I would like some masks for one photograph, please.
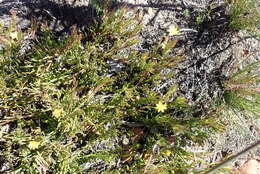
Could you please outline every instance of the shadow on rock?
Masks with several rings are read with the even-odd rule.
[[[30,26],[32,20],[36,19],[37,23],[42,24],[47,24],[52,31],[59,33],[68,32],[72,26],[77,26],[78,28],[85,27],[89,27],[94,20],[98,20],[98,16],[95,10],[92,6],[88,5],[84,6],[76,6],[76,0],[73,1],[72,4],[67,3],[63,0],[62,2],[58,1],[44,0],[21,0],[17,1],[13,0],[6,0],[0,3],[0,19],[4,20],[5,28],[11,20],[10,13],[11,8],[17,12],[17,24],[20,29],[25,30]]]

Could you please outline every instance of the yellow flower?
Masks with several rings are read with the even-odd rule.
[[[164,41],[164,43],[163,41],[161,45],[162,49],[165,49],[167,44],[167,41]]]
[[[57,118],[59,118],[62,114],[62,109],[56,109],[53,111],[53,115]]]
[[[33,150],[38,148],[40,144],[40,142],[36,141],[30,141],[28,145],[29,148]]]
[[[163,112],[167,109],[167,105],[162,103],[160,100],[158,104],[156,104],[156,110],[159,112]]]
[[[173,153],[169,150],[165,150],[167,151],[164,151],[164,155],[168,157]]]
[[[18,40],[18,32],[16,31],[13,32],[12,31],[9,35],[12,40]]]
[[[175,26],[171,26],[168,31],[169,32],[169,36],[179,35],[180,33],[178,27]]]

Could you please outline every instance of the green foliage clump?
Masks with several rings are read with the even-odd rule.
[[[94,26],[86,32],[81,32],[73,28],[70,35],[64,39],[56,37],[47,27],[43,28],[43,35],[38,37],[31,49],[23,54],[18,53],[22,46],[23,36],[27,33],[22,33],[16,29],[1,30],[1,37],[6,39],[7,45],[3,45],[0,51],[0,108],[1,116],[0,127],[10,126],[10,132],[1,131],[0,138],[1,157],[8,166],[8,171],[19,173],[73,173],[94,172],[98,170],[110,173],[120,173],[128,171],[132,173],[187,173],[189,168],[193,168],[192,157],[184,148],[189,142],[202,143],[209,129],[218,128],[214,117],[192,117],[192,109],[182,96],[172,97],[178,89],[174,84],[163,92],[156,90],[167,78],[172,78],[173,73],[162,73],[165,69],[176,65],[181,58],[170,56],[169,49],[175,45],[176,41],[167,40],[166,46],[156,45],[151,51],[141,52],[132,48],[137,44],[141,25],[137,17],[125,9],[121,9],[112,12],[103,14],[102,23],[96,22]],[[90,163],[97,165],[101,161],[101,168],[87,168],[86,165]],[[121,66],[118,71],[114,70],[110,62]],[[161,110],[155,108],[159,103],[165,107]],[[33,35],[36,31],[32,30],[29,34]],[[116,167],[119,162],[121,167]]]
[[[230,12],[230,17],[229,26],[234,29],[237,30],[248,30],[254,32],[256,32],[259,27],[260,23],[259,19],[260,17],[259,11],[257,5],[258,5],[256,0],[230,0],[231,8],[229,14]]]
[[[226,82],[226,90],[224,94],[224,101],[228,109],[232,111],[234,115],[238,115],[242,113],[244,116],[249,117],[259,118],[260,114],[260,90],[259,86],[260,78],[260,70],[259,72],[260,66],[260,62],[258,61],[248,65],[241,70],[238,71],[232,74]]]

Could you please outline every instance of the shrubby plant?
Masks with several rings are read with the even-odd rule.
[[[84,32],[74,27],[66,38],[58,38],[45,26],[40,27],[41,35],[35,37],[30,49],[21,54],[20,50],[26,35],[34,35],[37,29],[34,25],[28,32],[21,32],[15,26],[15,12],[13,12],[13,22],[7,30],[1,29],[0,38],[2,42],[0,53],[0,119],[0,126],[4,128],[9,127],[9,131],[0,130],[0,145],[1,157],[7,168],[4,172],[25,173],[93,173],[97,172],[110,173],[186,173],[195,166],[190,153],[184,148],[191,143],[202,143],[211,130],[218,130],[222,128],[215,114],[207,115],[193,116],[193,106],[188,105],[186,99],[177,93],[178,89],[177,85],[173,84],[162,91],[156,89],[175,74],[172,70],[165,74],[165,69],[174,67],[183,58],[169,54],[177,41],[167,37],[148,51],[139,51],[135,48],[138,43],[138,35],[142,27],[141,19],[125,7],[111,12],[104,10],[100,21],[94,22],[93,26]],[[228,89],[233,89],[229,80],[227,84]],[[224,95],[227,103],[229,91]]]
[[[183,97],[172,98],[178,87],[174,84],[165,91],[155,91],[156,87],[172,77],[174,73],[162,74],[162,70],[175,65],[181,58],[170,56],[169,49],[175,45],[176,41],[167,40],[163,48],[159,43],[151,51],[139,52],[131,47],[138,43],[138,34],[142,26],[137,18],[124,8],[110,13],[105,12],[102,18],[102,23],[96,22],[92,28],[85,32],[81,32],[77,29],[73,28],[70,35],[64,39],[57,38],[46,26],[42,28],[43,35],[38,37],[31,49],[22,55],[18,54],[23,38],[27,33],[22,33],[16,30],[8,31],[2,30],[1,36],[6,36],[18,32],[21,37],[1,50],[1,65],[0,74],[1,84],[0,107],[3,114],[0,122],[1,126],[10,126],[13,131],[1,133],[1,151],[9,170],[20,173],[83,173],[85,163],[94,163],[101,160],[105,171],[119,173],[123,171],[153,173],[171,172],[185,173],[193,166],[188,161],[192,158],[183,148],[189,141],[200,142],[206,136],[206,132],[199,129],[201,127],[210,126],[210,118],[184,118],[181,113],[192,113],[191,107],[187,105]],[[106,147],[95,149],[97,143],[107,142]],[[117,70],[113,70],[113,63],[121,67]],[[85,172],[97,169],[85,167]],[[121,167],[115,167],[119,161]]]

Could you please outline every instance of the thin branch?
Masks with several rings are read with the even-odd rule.
[[[258,141],[248,147],[237,154],[233,156],[221,163],[217,165],[205,173],[203,174],[214,174],[212,173],[217,172],[217,170],[223,167],[228,163],[236,159],[240,156],[244,154],[249,151],[254,149],[257,148],[258,145],[260,145],[260,140],[258,140]]]

